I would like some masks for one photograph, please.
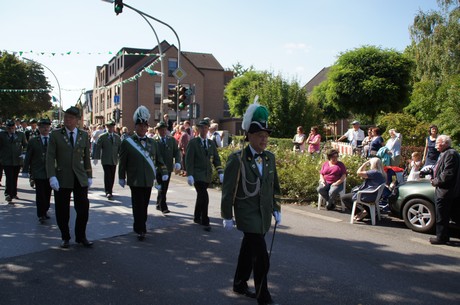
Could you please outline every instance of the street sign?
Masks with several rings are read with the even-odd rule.
[[[119,95],[115,95],[114,98],[114,104],[117,105],[120,103],[120,96]]]
[[[174,102],[170,99],[163,99],[163,104],[173,104]]]
[[[188,89],[185,91],[185,95],[188,96],[192,95],[193,93],[194,92],[190,89]]]
[[[180,68],[178,68],[173,72],[173,76],[179,81],[180,81],[187,75],[186,72],[179,67]]]

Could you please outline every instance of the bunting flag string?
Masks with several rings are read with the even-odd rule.
[[[3,50],[3,52],[21,56],[28,54],[40,56],[44,56],[53,57],[59,56],[82,55],[86,55],[90,56],[95,55],[114,55],[118,56],[122,55],[143,56],[151,56],[158,57],[161,55],[157,53],[132,52],[125,51],[113,52],[110,51],[106,52],[82,52],[78,51],[74,52],[75,51],[61,52],[50,52],[32,51],[34,50],[26,51],[21,51]]]
[[[162,75],[163,73],[159,71],[153,70],[152,71],[153,66],[161,61],[161,57],[155,60],[149,65],[143,69],[138,73],[127,79],[118,82],[109,86],[102,86],[94,89],[97,90],[105,90],[116,86],[120,87],[124,84],[136,81],[138,79],[142,76],[143,72],[147,72],[150,76]],[[0,93],[3,92],[18,92],[22,93],[31,92],[51,92],[51,90],[47,89],[1,89],[0,87]],[[86,89],[61,89],[64,91],[83,91]]]

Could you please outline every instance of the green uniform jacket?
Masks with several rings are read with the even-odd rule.
[[[41,136],[37,136],[30,139],[28,143],[27,150],[24,162],[23,171],[25,173],[31,173],[35,179],[47,179],[48,177],[46,171],[46,154],[47,148],[43,144]]]
[[[7,166],[19,166],[23,164],[23,160],[21,156],[25,151],[27,146],[27,142],[24,133],[16,131],[14,134],[14,139],[12,142],[7,131],[2,131],[0,134],[0,164]]]
[[[202,144],[202,139],[199,137],[195,137],[189,141],[186,149],[185,160],[187,176],[193,176],[194,181],[200,181],[208,183],[212,182],[212,164],[220,174],[223,170],[221,164],[220,158],[218,154],[217,148],[214,142],[209,140],[207,141],[208,145],[207,152]]]
[[[121,139],[119,135],[113,132],[113,136],[112,141],[109,137],[109,133],[104,133],[99,136],[95,150],[94,159],[100,159],[102,165],[117,165],[118,161],[121,144]]]
[[[71,145],[65,128],[61,128],[51,132],[48,147],[46,159],[46,167],[48,178],[56,176],[59,182],[59,187],[74,189],[74,176],[76,176],[81,186],[86,188],[88,185],[88,178],[92,178],[92,172],[89,149],[90,144],[88,134],[86,131],[77,129],[77,134],[76,141],[73,148]]]
[[[171,173],[174,169],[174,163],[181,163],[181,153],[178,147],[177,141],[172,136],[165,135],[166,145],[162,143],[160,135],[156,135],[153,139],[157,142],[157,146],[169,173]]]
[[[241,150],[230,155],[226,165],[222,189],[221,212],[222,219],[232,219],[234,215],[238,230],[245,232],[252,233],[264,234],[270,229],[272,216],[274,211],[280,211],[280,206],[277,198],[280,194],[280,189],[276,167],[275,157],[270,151],[265,151],[265,156],[263,159],[263,173],[261,177],[255,161],[248,145],[244,150],[243,157],[241,161]],[[251,197],[248,197],[243,190],[243,183],[245,183],[249,194],[254,191],[257,179],[260,179],[260,191]],[[234,196],[238,175],[240,175],[235,201]],[[240,161],[244,168],[246,179],[242,175],[242,170],[240,170]]]
[[[145,157],[141,155],[139,151],[134,147],[126,139],[122,141],[120,150],[119,171],[119,179],[127,179],[127,185],[138,187],[152,187],[155,179],[154,173]],[[139,145],[144,154],[153,160],[155,167],[161,171],[162,175],[167,175],[168,171],[164,163],[161,155],[159,154],[157,144],[153,139],[149,138],[148,137],[144,148],[141,143],[138,136],[135,134],[131,137],[137,145]]]

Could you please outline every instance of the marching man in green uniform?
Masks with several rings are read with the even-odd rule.
[[[94,243],[87,240],[86,234],[86,230],[89,214],[88,188],[92,186],[92,172],[89,149],[90,144],[87,132],[78,128],[77,127],[80,116],[80,110],[76,107],[70,107],[65,111],[64,118],[64,127],[51,132],[48,147],[46,159],[46,166],[47,174],[51,188],[54,190],[56,221],[61,232],[62,241],[61,248],[67,248],[70,246],[69,242],[71,238],[69,226],[70,212],[70,201],[71,193],[73,193],[74,208],[76,212],[75,229],[75,241],[85,247],[91,247]]]
[[[17,131],[13,120],[6,120],[6,131],[0,133],[0,164],[2,164],[6,176],[5,195],[5,200],[11,205],[13,199],[18,199],[17,194],[17,185],[20,168],[23,162],[24,153],[27,145],[27,142],[24,133]]]
[[[269,257],[264,237],[271,225],[271,219],[273,214],[276,224],[281,222],[280,206],[276,198],[280,193],[280,189],[276,167],[275,156],[270,152],[265,150],[271,130],[268,127],[268,111],[265,107],[258,104],[256,99],[255,103],[249,106],[243,118],[242,126],[246,133],[249,144],[246,148],[230,155],[225,169],[221,205],[221,215],[223,219],[224,229],[232,230],[234,224],[233,217],[235,218],[237,229],[244,233],[233,283],[233,292],[253,298],[257,298],[258,304],[275,304],[268,290],[267,283],[267,276],[269,269]],[[256,293],[250,290],[247,283],[250,277],[253,272]]]
[[[140,106],[135,112],[133,118],[135,125],[135,134],[123,140],[121,144],[119,166],[119,184],[123,187],[127,184],[131,190],[131,196],[133,216],[134,220],[133,229],[139,241],[144,240],[147,230],[146,226],[149,202],[156,175],[156,167],[161,173],[161,181],[167,181],[169,178],[168,171],[159,152],[156,141],[146,136],[148,129],[148,122],[150,118],[150,114],[148,110],[145,106]]]
[[[156,178],[161,187],[158,190],[157,200],[157,204],[156,209],[161,210],[164,215],[170,212],[167,205],[166,200],[166,196],[168,189],[172,171],[174,170],[177,173],[181,168],[181,153],[178,147],[178,145],[174,137],[167,135],[167,126],[165,122],[162,121],[157,124],[155,128],[157,132],[153,139],[157,142],[158,149],[168,170],[169,176],[166,181],[161,181],[161,171],[157,168]]]
[[[49,137],[51,121],[47,118],[38,120],[38,128],[40,135],[30,139],[28,144],[22,173],[23,177],[28,177],[32,174],[35,182],[37,215],[41,224],[50,218],[47,213],[50,207],[50,201],[52,189],[49,183],[46,171],[46,154],[49,141]]]
[[[110,120],[106,124],[107,132],[100,135],[96,144],[96,151],[94,155],[93,162],[94,166],[98,164],[99,158],[103,167],[104,173],[104,186],[106,197],[110,200],[114,199],[112,193],[118,161],[121,143],[120,136],[114,132],[115,126],[115,122]]]
[[[223,180],[223,171],[218,153],[217,148],[214,142],[207,139],[207,135],[209,128],[209,123],[207,120],[203,120],[198,123],[199,134],[200,135],[190,140],[187,146],[185,158],[185,162],[188,176],[187,180],[189,185],[194,186],[197,193],[194,215],[194,222],[203,225],[205,231],[210,231],[211,229],[208,213],[209,198],[207,189],[212,179],[212,164],[218,172],[221,184]]]

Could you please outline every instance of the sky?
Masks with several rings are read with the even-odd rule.
[[[178,34],[182,51],[211,53],[225,69],[239,63],[246,68],[253,66],[255,70],[281,74],[284,79],[305,84],[323,68],[333,65],[341,53],[367,45],[371,45],[402,52],[410,43],[409,29],[418,11],[426,12],[439,9],[435,0],[285,0],[281,1],[265,0],[172,0],[163,1],[143,0],[123,0],[128,4],[170,25]],[[53,87],[52,95],[58,96],[58,81],[61,88],[62,105],[64,109],[76,103],[82,91],[93,89],[96,67],[108,63],[115,53],[124,47],[151,49],[158,44],[153,32],[141,15],[125,7],[118,17],[114,12],[113,4],[97,0],[20,0],[0,0],[0,50],[11,52],[25,52],[21,55],[45,65],[45,74]],[[171,29],[160,23],[150,20],[161,42],[165,40],[177,46],[177,40]]]

